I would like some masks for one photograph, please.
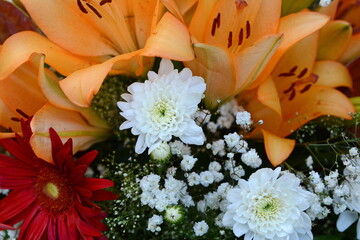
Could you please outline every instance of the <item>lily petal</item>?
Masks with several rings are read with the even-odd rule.
[[[260,85],[257,91],[257,99],[264,105],[270,108],[274,111],[281,117],[282,115],[280,102],[278,93],[276,87],[276,86],[272,77],[269,77],[264,83]]]
[[[311,75],[313,66],[315,62],[316,58],[318,43],[318,32],[315,32],[298,42],[287,50],[280,60],[275,68],[272,73],[272,77],[273,77],[276,83],[279,93],[283,93],[285,91],[290,87],[292,83],[300,79],[305,79]],[[308,54],[304,54],[305,51]]]
[[[12,120],[11,119],[19,116],[18,115],[18,114],[10,110],[2,100],[0,97],[0,125],[5,128],[10,128],[15,132],[21,132],[21,128],[19,123]],[[6,136],[6,133],[5,135],[2,136]]]
[[[0,79],[6,78],[10,74],[23,63],[27,61],[33,52],[44,53],[47,57],[46,62],[60,73],[64,75],[67,75],[78,69],[80,69],[91,66],[93,64],[97,63],[99,59],[81,58],[61,48],[43,36],[35,32],[29,31],[25,31],[16,34],[7,39],[1,49],[0,54]]]
[[[255,88],[265,80],[272,71],[280,59],[287,50],[289,48],[299,41],[310,35],[318,30],[322,27],[329,21],[329,17],[325,15],[314,12],[308,12],[306,11],[288,15],[282,18],[281,18],[278,32],[284,32],[284,39],[278,49],[273,56],[262,73],[260,75],[249,87],[249,89]]]
[[[50,40],[68,51],[78,55],[87,56],[118,55],[118,53],[108,41],[103,36],[101,32],[97,30],[93,23],[89,20],[89,16],[81,11],[75,1],[70,1],[54,0],[50,1],[44,0],[22,0],[23,4],[30,15],[35,22]],[[95,13],[92,17],[96,18]]]
[[[67,139],[72,138],[73,140],[73,151],[75,152],[89,148],[93,144],[104,140],[109,136],[110,132],[106,129],[97,128],[89,125],[78,112],[65,110],[55,107],[50,104],[46,104],[35,114],[31,122],[31,127],[34,135],[31,137],[30,142],[35,153],[39,157],[49,162],[52,162],[51,151],[51,143],[49,133],[49,128],[52,127],[57,131],[63,142],[67,141]]]
[[[340,63],[336,61],[317,61],[314,66],[313,73],[319,76],[318,81],[317,79],[316,85],[326,86],[334,88],[341,87],[345,87],[352,88],[352,78],[348,70],[345,66]]]
[[[265,149],[268,157],[270,161],[274,167],[279,165],[287,159],[293,150],[295,146],[295,140],[291,139],[282,138],[268,131],[262,129],[262,133],[264,137]]]
[[[342,54],[341,58],[340,56],[340,61],[345,64],[349,63],[351,61],[360,57],[360,32],[352,36],[346,48]]]
[[[13,72],[6,78],[0,81],[0,96],[1,100],[7,107],[11,112],[16,113],[18,109],[29,116],[33,115],[33,114],[47,102],[37,83],[38,68],[36,67],[40,60],[40,54],[33,54],[28,61],[23,64]],[[17,116],[21,117],[18,113]],[[19,130],[18,128],[15,129]]]
[[[64,109],[76,111],[80,112],[81,114],[91,125],[102,128],[108,128],[107,123],[102,119],[90,108],[83,108],[73,104],[66,96],[60,87],[59,83],[59,79],[56,77],[54,73],[44,68],[44,56],[42,56],[38,67],[39,69],[38,84],[42,92],[46,98],[48,102],[57,107]]]
[[[183,61],[191,61],[194,57],[194,53],[192,47],[189,33],[186,26],[179,20],[176,17],[169,13],[165,13],[164,15],[153,31],[148,39],[141,55],[146,56],[153,57],[155,56],[174,60]]]
[[[329,23],[325,26],[319,31],[320,35],[319,36],[319,43],[317,59],[320,60],[334,60],[338,59],[344,50],[348,43],[352,35],[352,29],[350,23],[344,21],[336,20],[338,21],[333,21]]]
[[[320,7],[318,10],[317,8],[317,12],[324,14],[329,16],[332,21],[335,17],[339,4],[340,0],[333,0],[329,5],[325,7]]]
[[[200,76],[204,78],[206,82],[207,86],[205,93],[205,104],[208,109],[213,109],[217,108],[219,104],[216,100],[224,100],[230,95],[232,95],[228,93],[233,93],[236,84],[234,75],[235,71],[234,67],[232,55],[226,50],[220,47],[212,45],[203,44],[199,43],[200,44],[194,44],[194,48],[196,56],[194,60],[189,62],[185,62],[184,65],[192,70],[194,75]]]
[[[123,54],[112,58],[100,64],[94,65],[90,67],[79,70],[73,73],[59,83],[61,88],[70,101],[74,104],[81,107],[89,107],[94,96],[99,90],[105,78],[114,65],[118,70],[124,73],[128,73],[135,72],[135,68],[141,71],[142,63],[138,56],[142,50],[137,51]]]
[[[198,3],[196,10],[192,19],[189,26],[189,30],[192,36],[199,42],[204,42],[206,26],[211,13],[213,8],[217,2],[217,0],[199,0]]]
[[[236,53],[250,46],[264,36],[270,34],[275,34],[279,24],[279,18],[281,10],[281,1],[277,0],[269,1],[256,0],[258,1],[248,1],[239,6],[237,1],[221,0],[217,2],[209,16],[205,32],[205,42],[211,44],[215,44],[228,47],[231,52]]]
[[[229,95],[231,97],[237,94],[243,90],[249,85],[258,77],[280,45],[283,38],[279,33],[278,35],[271,35],[267,36],[260,40],[256,42],[253,46],[246,48],[238,54],[234,56],[234,64],[235,62],[237,76],[236,83],[233,95]]]
[[[280,136],[286,136],[290,134],[298,128],[311,120],[323,115],[331,115],[346,119],[351,119],[349,112],[355,112],[354,106],[346,96],[339,91],[325,86],[319,86],[315,84],[307,91],[302,93],[298,91],[294,98],[290,100],[284,97],[281,101],[283,113],[283,122],[276,134]]]

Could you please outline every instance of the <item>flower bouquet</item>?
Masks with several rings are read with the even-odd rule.
[[[360,239],[360,155],[357,129],[360,118],[360,88],[360,5],[358,0],[144,0],[18,0],[10,1],[0,0],[0,238],[5,240],[169,239],[321,240]]]

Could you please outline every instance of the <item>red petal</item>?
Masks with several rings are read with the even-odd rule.
[[[26,144],[20,136],[17,136],[17,142],[13,139],[0,139],[0,144],[12,155],[16,158],[31,165],[33,165],[34,164],[33,159],[36,158],[36,157],[31,148],[29,144]]]
[[[99,201],[114,200],[118,198],[119,197],[115,194],[111,192],[104,190],[98,190],[93,192],[93,196],[91,198],[92,201]]]
[[[35,169],[30,165],[22,162],[18,160],[5,155],[0,155],[0,173],[9,173],[13,175],[24,176],[36,176]]]
[[[89,152],[83,155],[76,160],[76,165],[84,165],[89,166],[96,157],[98,153],[97,151],[93,151]]]
[[[93,191],[105,188],[111,187],[115,184],[111,181],[106,179],[94,178],[84,178],[81,184],[84,187],[92,191]]]
[[[4,224],[0,223],[0,231],[5,230],[15,230],[18,229],[11,226]]]
[[[53,128],[50,128],[49,131],[50,136],[51,140],[52,156],[53,159],[57,166],[61,169],[63,165],[63,162],[60,161],[63,159],[57,159],[56,156],[61,150],[63,146],[63,144],[60,138],[56,132]],[[57,161],[54,160],[56,159]]]
[[[23,211],[27,208],[35,201],[35,197],[33,191],[29,190],[13,190],[9,195],[0,201],[0,222],[3,222],[11,220],[13,218],[18,215],[22,215],[22,217],[23,218],[27,218],[27,216],[23,215]]]
[[[92,191],[91,191],[88,189],[82,188],[84,187],[74,186],[74,190],[81,196],[87,198],[91,198],[92,196]]]
[[[0,175],[0,188],[7,189],[8,189],[29,188],[35,185],[35,179],[30,177],[11,176],[5,175]]]
[[[84,239],[89,236],[95,236],[97,237],[102,235],[100,231],[89,224],[81,219],[76,211],[73,211],[72,213],[72,217],[76,224],[77,228]],[[91,237],[90,239],[92,239]]]
[[[39,210],[36,213],[32,218],[32,219],[27,218],[24,223],[24,224],[28,222],[26,221],[29,221],[29,223],[26,227],[26,229],[23,229],[22,227],[22,232],[26,237],[26,239],[41,239],[41,238],[45,231],[49,221],[49,217],[47,215],[44,211]]]
[[[58,229],[57,233],[58,239],[68,240],[72,240],[70,238],[71,235],[68,232],[68,227],[65,222],[66,219],[65,218],[62,218],[58,219]],[[73,235],[74,237],[76,236],[74,235]]]
[[[74,167],[71,171],[70,177],[73,183],[77,183],[81,181],[84,177],[84,175],[87,169],[87,166],[85,165],[81,165]]]

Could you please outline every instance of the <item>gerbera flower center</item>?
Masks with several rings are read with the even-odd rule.
[[[269,196],[262,198],[257,201],[254,207],[254,212],[256,217],[260,220],[264,221],[271,220],[277,218],[278,215],[281,208],[281,202],[279,199]]]
[[[170,125],[174,120],[176,116],[176,112],[174,108],[170,102],[166,99],[163,99],[157,102],[156,102],[151,110],[151,121],[157,125],[159,124],[163,126]]]
[[[43,192],[51,198],[53,199],[57,199],[59,195],[59,190],[57,186],[51,182],[47,183],[44,187],[44,188]]]
[[[51,213],[61,213],[66,211],[72,207],[73,200],[72,195],[72,190],[70,182],[68,178],[57,170],[49,167],[50,168],[44,168],[40,170],[38,175],[36,184],[37,200],[39,204],[43,207],[43,209]]]

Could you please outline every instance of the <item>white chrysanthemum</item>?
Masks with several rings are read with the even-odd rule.
[[[193,116],[197,110],[206,86],[202,77],[192,76],[191,69],[185,68],[179,73],[174,67],[171,61],[166,59],[161,60],[158,74],[149,70],[148,79],[143,83],[133,83],[128,88],[129,94],[122,94],[121,97],[127,102],[118,102],[118,106],[122,111],[120,114],[127,120],[120,126],[120,130],[131,128],[132,134],[139,135],[135,148],[136,153],[142,153],[149,146],[149,153],[162,142],[170,141],[173,136],[178,137],[185,143],[190,144],[203,145],[205,138],[202,128],[197,125],[193,119]]]
[[[245,235],[245,239],[264,240],[270,239],[283,240],[295,239],[304,240],[312,240],[311,225],[311,221],[308,215],[304,211],[309,207],[309,203],[314,195],[300,187],[300,181],[294,174],[286,173],[279,177],[281,169],[278,168],[274,170],[267,168],[263,168],[251,175],[248,181],[240,179],[239,186],[228,191],[227,199],[230,203],[223,218],[223,222],[224,226],[231,227],[235,235],[238,237]]]

